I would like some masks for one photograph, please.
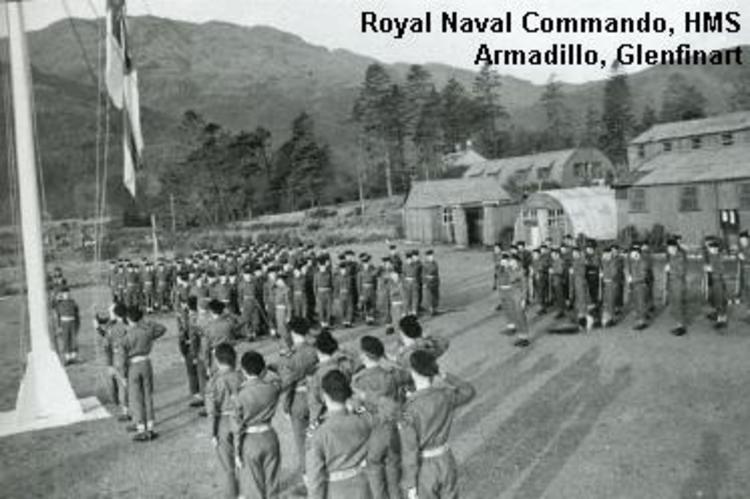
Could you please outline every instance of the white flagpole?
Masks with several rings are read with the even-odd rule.
[[[7,10],[15,138],[17,162],[24,262],[28,295],[28,308],[31,343],[31,350],[28,356],[25,375],[21,383],[16,409],[17,423],[22,426],[33,425],[36,420],[50,420],[72,422],[83,418],[83,412],[58,357],[53,350],[50,335],[42,230],[33,129],[31,95],[32,87],[21,1],[5,1]]]

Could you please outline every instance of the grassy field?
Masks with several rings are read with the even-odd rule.
[[[750,442],[747,438],[747,416],[750,412],[750,333],[747,324],[735,319],[741,311],[734,308],[729,330],[721,336],[711,329],[698,302],[690,309],[695,319],[686,338],[675,338],[668,334],[668,315],[663,312],[649,329],[635,334],[630,317],[616,328],[575,335],[547,335],[551,317],[534,318],[535,342],[529,349],[517,350],[500,332],[506,320],[494,308],[496,297],[492,292],[489,253],[438,248],[443,278],[444,314],[425,323],[428,333],[451,338],[451,348],[441,361],[442,367],[473,382],[479,395],[455,420],[451,442],[459,463],[462,498],[738,498],[745,498],[750,487]],[[133,445],[121,425],[111,419],[0,439],[0,496],[11,498],[87,498],[110,497],[155,498],[210,498],[219,496],[218,463],[209,444],[207,423],[188,408],[187,384],[171,317],[160,318],[171,330],[155,349],[157,425],[162,437],[148,445]],[[7,410],[13,406],[21,371],[19,302],[14,298],[0,302],[0,408]],[[82,330],[84,363],[68,369],[78,396],[97,394],[98,367],[93,357],[93,331]],[[289,486],[295,482],[293,453],[288,422],[279,414],[274,423],[282,440],[284,497],[290,497]],[[88,287],[74,290],[84,312],[86,325],[96,302],[104,302],[105,289]],[[383,327],[362,327],[335,333],[348,347],[363,334],[383,335]],[[252,345],[272,357],[277,345],[268,341]],[[377,256],[385,251],[381,243],[371,250]]]

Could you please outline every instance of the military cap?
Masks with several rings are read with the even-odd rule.
[[[399,324],[399,328],[407,337],[412,338],[418,338],[422,336],[422,328],[419,322],[417,317],[414,315],[407,315],[400,319]]]
[[[715,239],[711,239],[708,243],[708,247],[713,248],[718,248],[720,247],[720,243],[719,240]]]
[[[324,354],[331,355],[337,351],[338,347],[338,343],[334,337],[331,334],[330,330],[326,328],[322,330],[318,335],[315,340],[315,348],[319,351]]]
[[[740,232],[739,237],[742,238],[750,238],[750,235],[747,230]]]
[[[385,263],[389,263],[391,262],[391,258],[387,256],[383,256],[381,260]]]
[[[434,250],[433,249],[429,249],[425,251],[425,254],[428,255],[432,255],[434,254]]]
[[[435,356],[431,353],[424,350],[416,350],[411,354],[409,359],[411,368],[420,375],[431,378],[437,375],[439,371]]]
[[[389,247],[390,250],[396,250],[397,248],[397,246],[393,244],[392,243]]]
[[[301,336],[306,336],[309,332],[310,328],[310,324],[308,320],[302,317],[293,316],[289,323],[289,327],[292,332]]]
[[[381,340],[373,336],[366,335],[361,338],[360,342],[360,346],[363,352],[369,356],[375,359],[379,359],[383,357],[385,353],[384,345]]]
[[[679,246],[679,242],[677,238],[672,237],[667,240],[667,246],[670,246],[675,247]]]
[[[352,391],[348,379],[340,370],[334,369],[324,375],[321,381],[321,386],[324,393],[334,401],[340,403],[345,403],[352,395]]]

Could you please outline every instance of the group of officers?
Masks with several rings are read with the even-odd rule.
[[[575,328],[588,331],[595,327],[609,327],[622,320],[631,312],[635,315],[634,330],[644,330],[654,318],[658,305],[667,305],[673,324],[670,332],[677,336],[685,335],[689,318],[687,313],[689,258],[678,237],[669,237],[660,289],[656,286],[654,257],[647,243],[635,243],[626,249],[614,244],[599,248],[594,240],[579,245],[572,236],[566,236],[560,246],[553,246],[547,242],[529,252],[522,241],[505,250],[499,244],[494,247],[494,288],[500,292],[500,306],[507,315],[509,332],[517,334],[516,345],[525,347],[530,343],[526,310],[532,305],[537,305],[539,315],[553,311],[557,320],[570,319]],[[746,231],[739,235],[736,253],[730,256],[719,238],[706,238],[702,254],[701,290],[712,311],[707,315],[719,331],[727,326],[727,308],[730,303],[750,304],[750,239]]]

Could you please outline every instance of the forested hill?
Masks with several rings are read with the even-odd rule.
[[[260,126],[269,132],[268,149],[279,151],[291,135],[292,121],[305,111],[313,121],[316,138],[327,145],[331,171],[322,187],[325,200],[356,194],[358,147],[351,113],[367,68],[376,60],[344,50],[331,50],[307,43],[298,36],[267,27],[244,27],[218,22],[197,24],[150,17],[131,18],[132,47],[139,71],[148,157],[157,174],[149,192],[159,192],[159,171],[187,154],[181,122],[185,111],[191,109],[208,121],[232,130],[254,130]],[[88,67],[97,63],[99,27],[91,20],[65,20],[30,34],[31,59],[34,67],[42,153],[49,210],[54,217],[85,216],[93,209],[92,190],[86,186],[95,171],[96,78]],[[735,82],[749,78],[737,68],[673,68],[655,67],[630,76],[634,115],[638,120],[647,104],[658,110],[670,75],[678,71],[706,97],[705,111],[710,114],[728,110]],[[539,130],[545,126],[545,112],[539,103],[546,87],[503,74],[501,69],[499,96],[509,118],[502,119],[501,128],[516,133]],[[601,108],[603,80],[579,85],[560,84],[559,88],[572,129],[580,129],[591,110]],[[451,77],[470,95],[476,73],[440,64],[424,64],[437,90],[442,91]],[[411,66],[407,64],[383,65],[394,83],[403,83]],[[508,135],[497,154],[518,153],[527,143]],[[2,198],[7,199],[6,167],[1,168]],[[7,45],[0,40],[0,60],[6,59]],[[7,222],[7,205],[0,207],[0,216]],[[122,196],[112,196],[114,204],[125,202]],[[113,164],[119,165],[119,158],[113,155]],[[77,38],[84,44],[85,58]]]

